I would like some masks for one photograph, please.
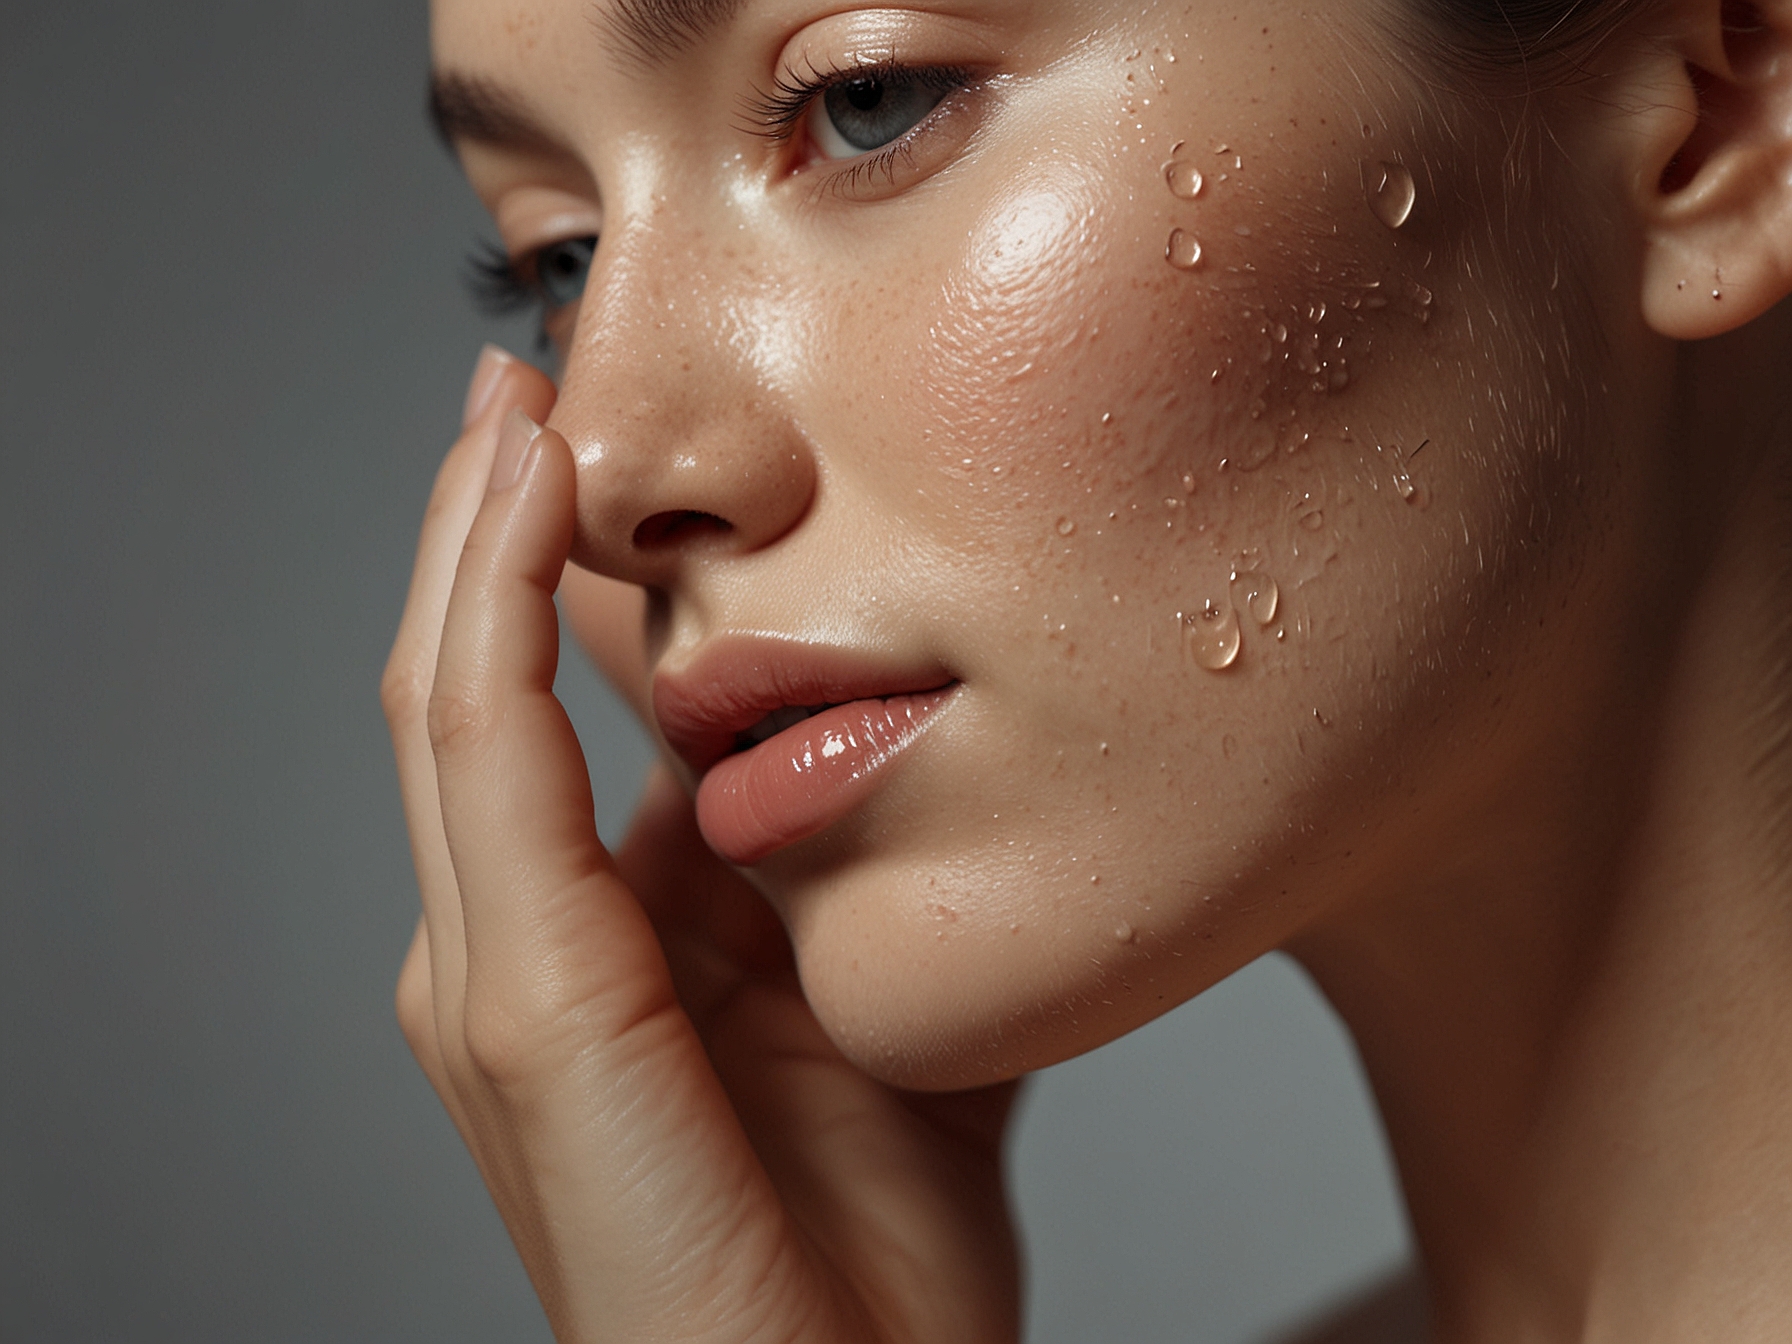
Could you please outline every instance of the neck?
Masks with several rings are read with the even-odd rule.
[[[1735,338],[1682,353],[1683,457],[1713,480],[1707,508],[1689,527],[1683,590],[1657,598],[1655,623],[1631,649],[1661,671],[1626,683],[1580,737],[1535,762],[1450,851],[1450,868],[1306,933],[1292,948],[1351,1028],[1381,1106],[1422,1253],[1439,1341],[1783,1339],[1792,1331],[1792,1013],[1792,453],[1785,405],[1760,396],[1781,379],[1792,309]]]

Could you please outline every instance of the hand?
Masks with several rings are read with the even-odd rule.
[[[443,465],[423,528],[413,585],[383,686],[423,899],[423,919],[400,976],[397,1006],[408,1040],[477,1162],[562,1343],[597,1341],[978,1341],[1012,1340],[1018,1333],[1018,1268],[1000,1179],[999,1146],[1013,1086],[939,1097],[898,1093],[858,1071],[830,1044],[803,999],[782,929],[758,895],[702,845],[689,799],[664,769],[654,771],[632,829],[614,857],[598,841],[583,753],[552,689],[559,641],[553,595],[573,539],[575,467],[565,440],[523,418],[545,419],[554,389],[539,373],[494,354],[481,360],[470,425]],[[615,647],[639,648],[631,631]]]

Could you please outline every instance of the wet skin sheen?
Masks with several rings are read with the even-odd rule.
[[[1609,319],[1593,346],[1575,312],[1631,313],[1637,239],[1605,232],[1592,247],[1561,221],[1608,217],[1621,186],[1509,144],[1495,113],[1452,101],[1390,33],[1412,26],[1378,5],[1090,6],[1046,1],[840,12],[778,0],[746,7],[724,31],[668,66],[614,54],[578,4],[436,0],[436,65],[515,89],[558,144],[515,150],[468,144],[462,159],[513,253],[582,233],[603,235],[583,302],[558,322],[565,366],[553,419],[580,462],[578,562],[657,592],[649,661],[675,672],[724,635],[753,633],[856,650],[961,683],[928,730],[846,820],[766,858],[749,874],[790,928],[806,991],[828,1033],[873,1074],[928,1088],[984,1083],[1065,1058],[1151,1018],[1259,955],[1391,891],[1434,881],[1511,795],[1546,790],[1549,756],[1621,704],[1672,525],[1651,502],[1666,489],[1651,452],[1666,405],[1670,351],[1634,318]],[[890,58],[971,72],[897,157],[872,172],[749,133],[742,109],[783,70],[843,68]],[[639,546],[643,521],[703,515],[727,521]]]

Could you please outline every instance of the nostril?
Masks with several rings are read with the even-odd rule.
[[[699,511],[682,510],[657,513],[642,521],[634,532],[634,546],[641,550],[654,550],[687,543],[710,537],[720,537],[733,531],[733,525],[719,516]]]

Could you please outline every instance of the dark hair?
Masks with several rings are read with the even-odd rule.
[[[1467,68],[1480,72],[1556,79],[1584,59],[1589,51],[1626,19],[1649,6],[1652,0],[1421,0],[1441,27],[1448,53]]]

